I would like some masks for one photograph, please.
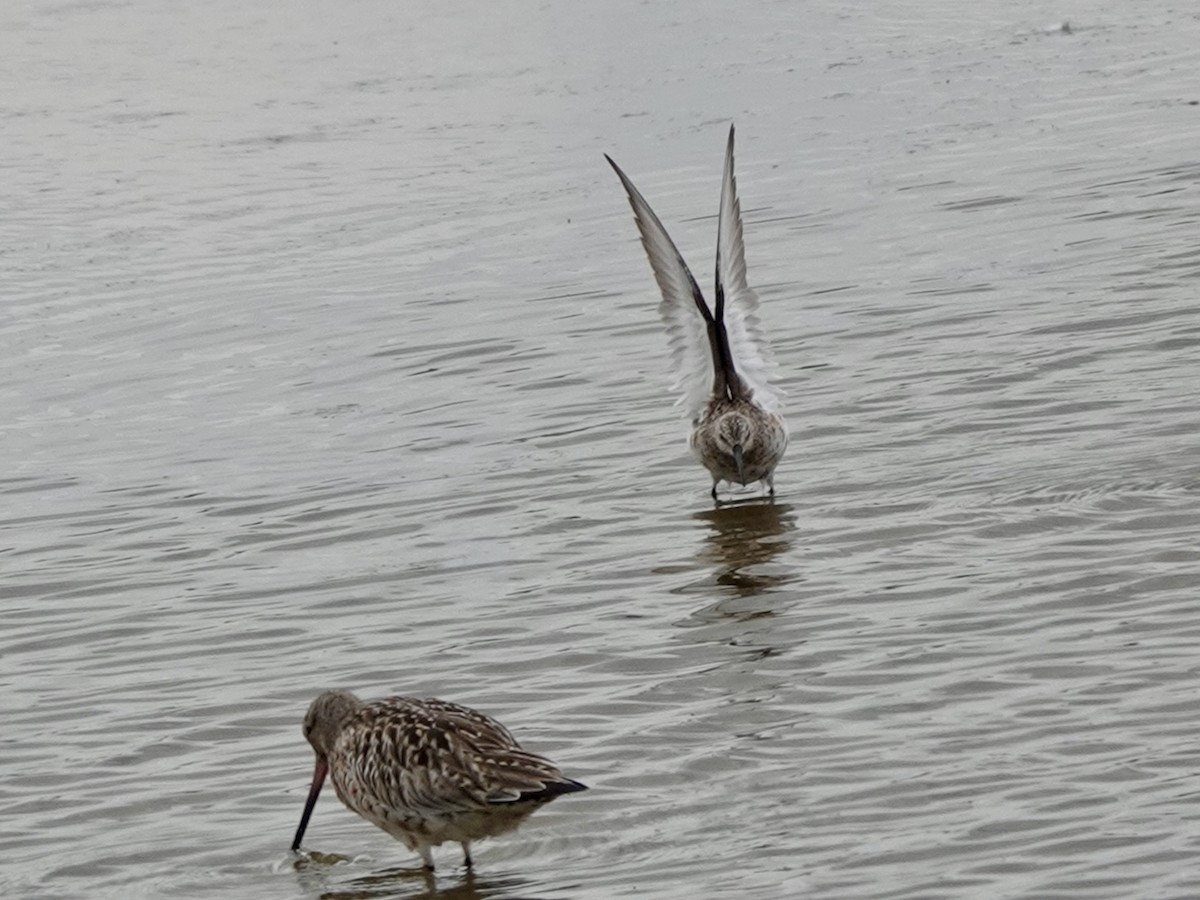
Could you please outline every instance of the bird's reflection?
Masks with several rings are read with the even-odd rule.
[[[423,868],[409,867],[389,868],[348,878],[335,887],[329,885],[331,870],[322,865],[314,866],[307,862],[296,866],[307,894],[322,900],[436,900],[490,900],[502,897],[536,900],[536,895],[529,892],[529,881],[512,875],[476,875],[473,869],[432,873]]]
[[[716,564],[715,583],[733,590],[738,597],[749,597],[776,589],[794,579],[795,574],[784,571],[770,571],[766,565],[790,547],[795,520],[791,506],[771,502],[753,501],[737,504],[726,504],[696,513],[694,518],[707,524],[710,531],[698,555],[704,561]]]
[[[789,505],[759,501],[727,504],[693,514],[694,519],[705,524],[708,532],[695,557],[707,567],[713,566],[713,574],[679,589],[680,593],[703,598],[705,604],[691,613],[683,624],[692,642],[727,644],[740,647],[751,661],[777,652],[771,621],[780,610],[796,602],[792,592],[780,589],[801,577],[793,570],[775,561],[792,546],[796,515]]]

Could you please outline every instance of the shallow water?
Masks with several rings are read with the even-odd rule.
[[[1,894],[17,897],[1109,897],[1198,895],[1196,587],[1200,586],[1196,238],[1200,208],[1200,21],[1166,4],[1102,4],[1064,33],[1038,4],[895,3],[869,12],[834,6],[681,4],[493,5],[467,15],[430,4],[167,5],[27,2],[0,10],[0,77],[5,81],[0,355],[3,785]],[[324,857],[298,866],[288,853],[312,767],[298,724],[312,695],[330,685],[449,698],[490,712],[594,790],[553,803],[514,836],[479,846],[470,878],[445,846],[436,880],[419,875],[408,851],[323,796],[305,842]],[[675,414],[653,283],[622,194],[600,153],[612,153],[656,207],[698,275],[709,276],[724,130],[736,119],[749,268],[780,363],[792,440],[773,506],[747,499],[715,509]]]

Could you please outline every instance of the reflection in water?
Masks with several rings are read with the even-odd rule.
[[[684,624],[692,642],[725,644],[740,647],[748,660],[764,658],[780,650],[772,621],[779,611],[795,602],[794,593],[780,589],[798,578],[795,569],[775,560],[791,548],[795,522],[792,506],[757,500],[740,504],[725,504],[693,514],[694,518],[707,524],[709,532],[695,557],[706,567],[715,566],[710,574],[682,588],[680,593],[703,598],[704,604],[692,612]]]
[[[295,867],[300,876],[301,886],[307,895],[327,900],[380,900],[385,897],[400,900],[484,900],[497,897],[537,899],[529,891],[529,880],[509,875],[477,876],[473,870],[448,875],[431,873],[423,868],[405,867],[384,869],[374,873],[357,875],[334,887],[329,884],[331,874],[343,870],[328,868],[323,858],[317,866],[311,858],[297,862]]]
[[[706,522],[711,530],[706,544],[698,554],[700,559],[718,564],[714,584],[733,590],[738,597],[746,598],[775,589],[794,579],[796,575],[789,571],[765,571],[761,568],[790,547],[795,518],[790,505],[756,501],[737,505],[726,504],[694,514],[696,519]]]

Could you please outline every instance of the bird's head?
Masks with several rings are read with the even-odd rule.
[[[744,454],[753,447],[755,442],[755,431],[750,421],[744,416],[738,413],[729,413],[719,420],[715,438],[720,449],[732,458],[738,473],[739,483],[746,485]]]
[[[305,736],[319,757],[328,757],[341,730],[361,707],[362,703],[354,694],[343,690],[330,690],[322,693],[313,700],[305,716],[303,730]]]

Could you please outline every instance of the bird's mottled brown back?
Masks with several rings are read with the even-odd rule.
[[[493,718],[459,705],[440,700],[391,697],[363,706],[338,738],[331,767],[336,790],[345,804],[371,819],[379,808],[392,809],[415,820],[435,821],[473,810],[485,810],[496,804],[520,802],[524,795],[540,793],[550,784],[567,781],[557,767],[545,759],[522,749],[508,730]]]

